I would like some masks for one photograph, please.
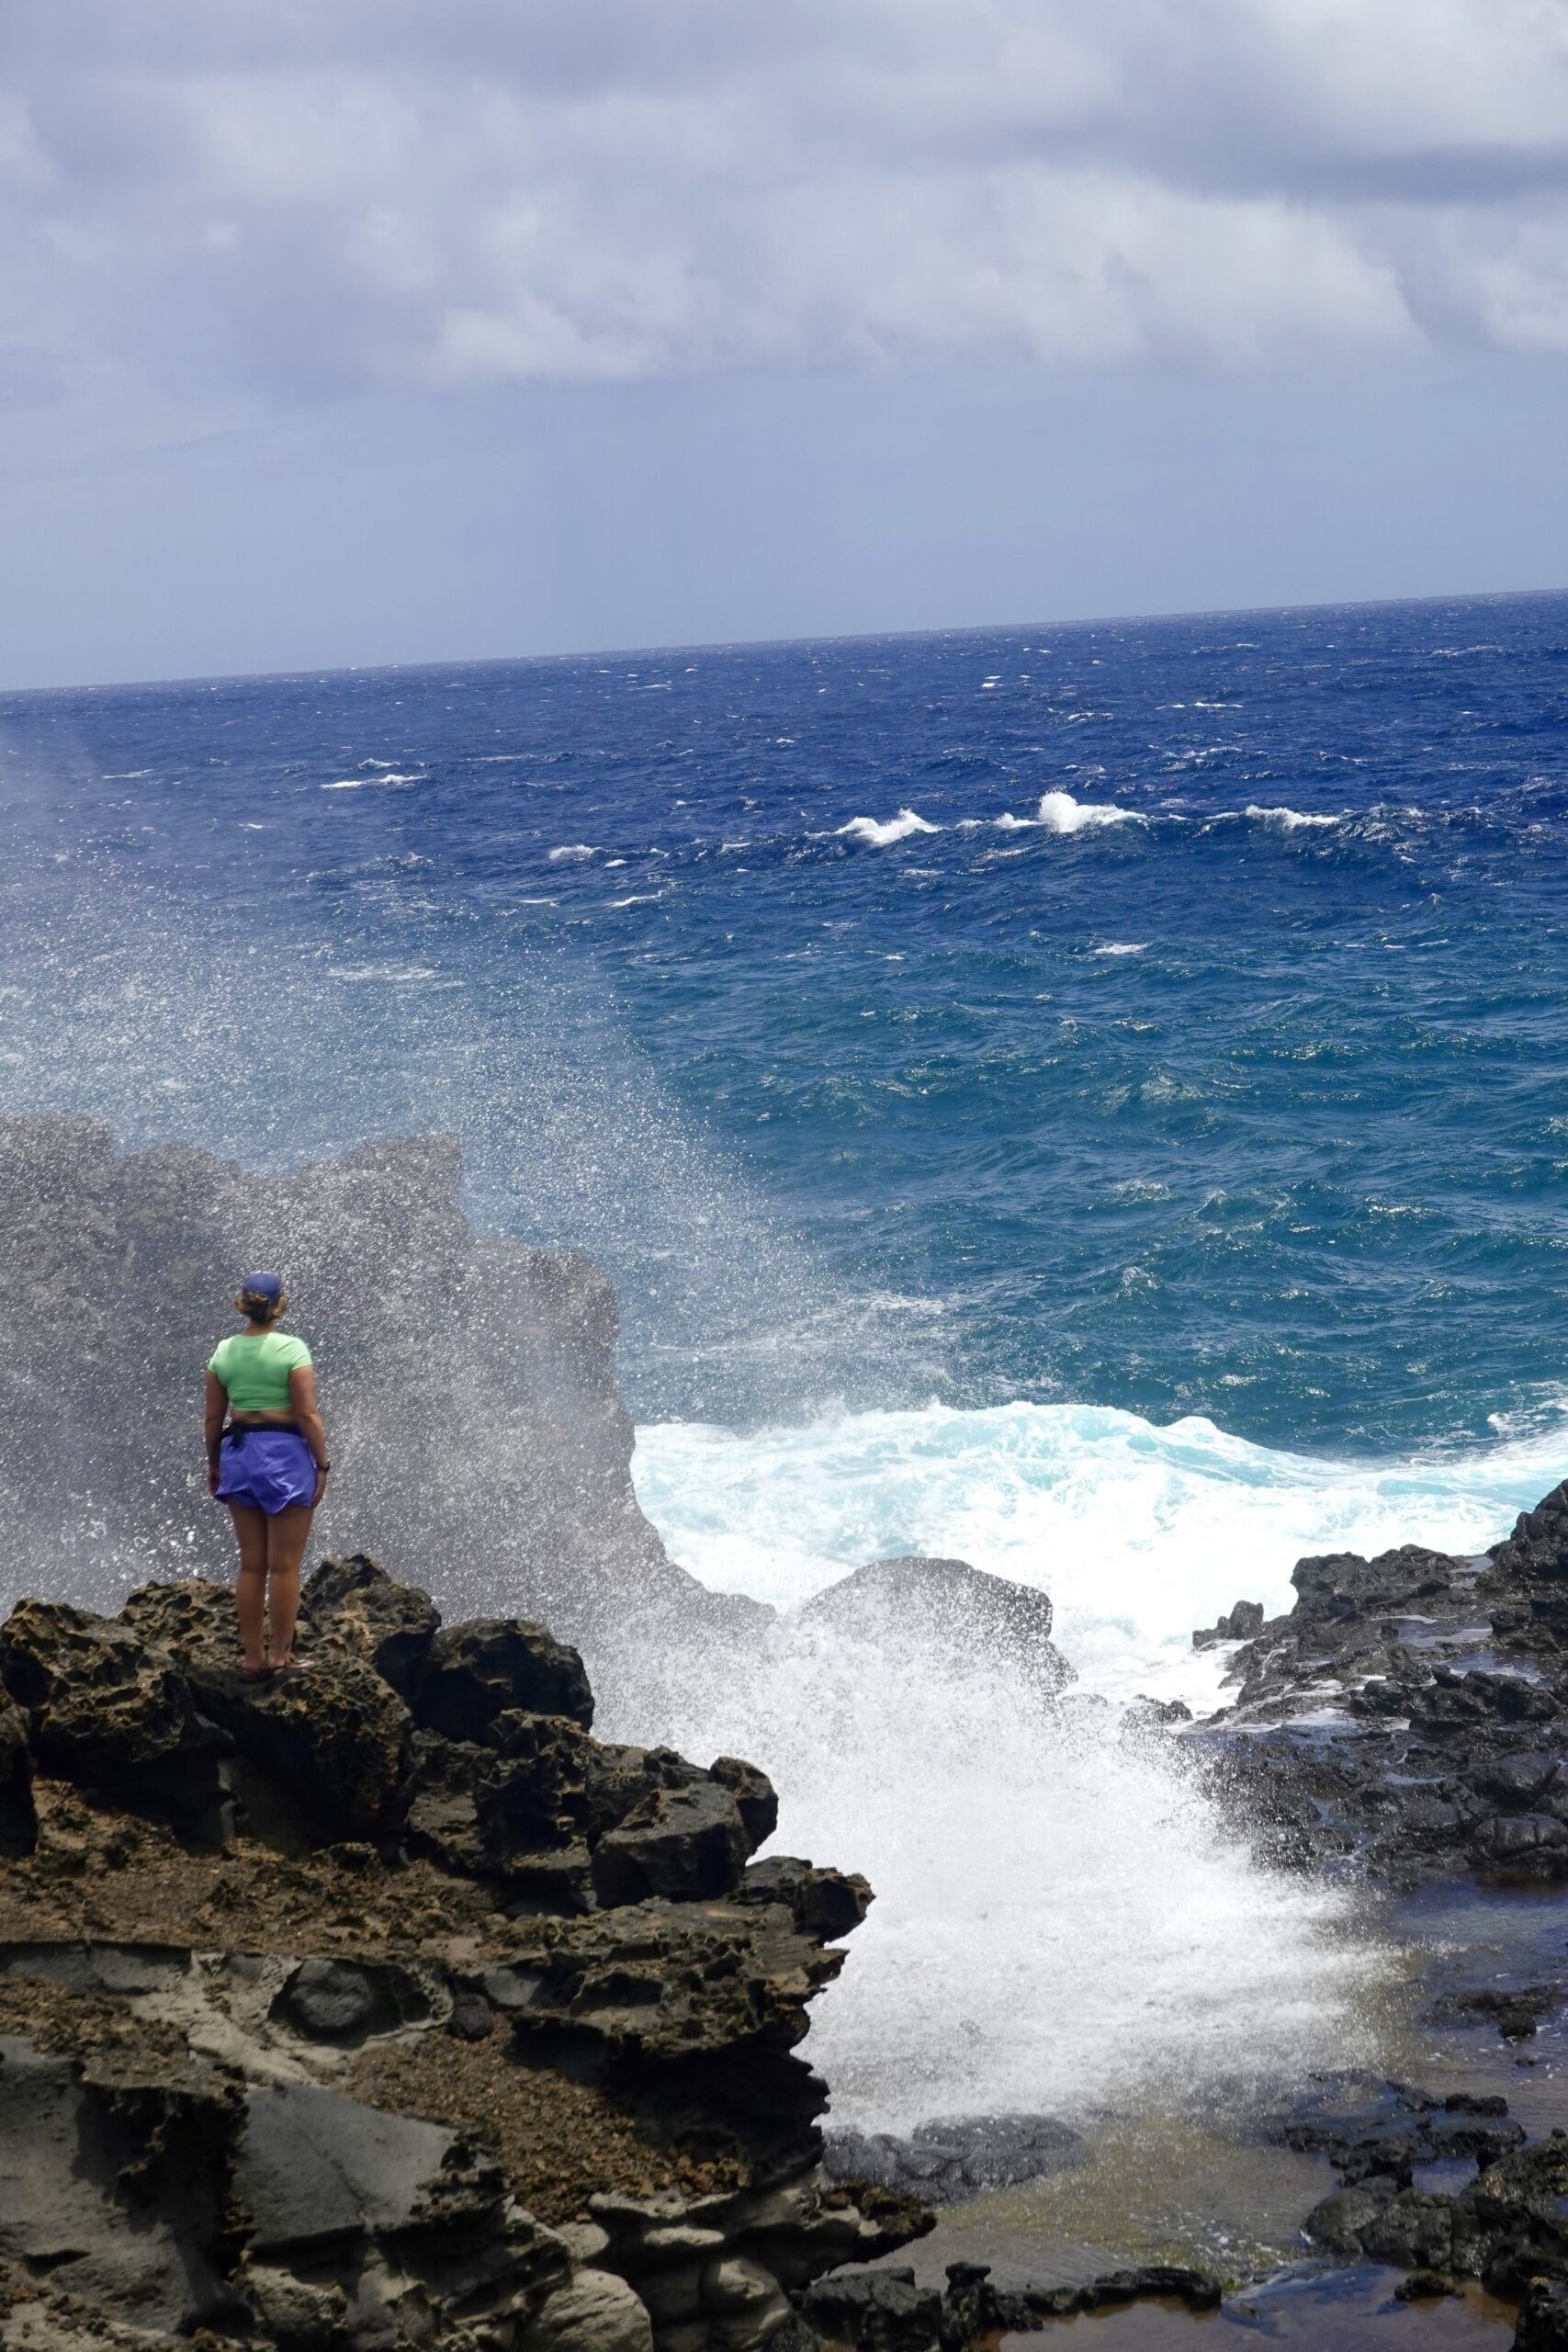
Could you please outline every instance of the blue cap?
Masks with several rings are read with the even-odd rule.
[[[248,1299],[254,1299],[275,1305],[283,1295],[283,1283],[280,1276],[274,1272],[262,1272],[252,1273],[244,1277],[241,1286],[242,1295]]]

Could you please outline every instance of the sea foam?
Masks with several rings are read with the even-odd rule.
[[[1041,830],[1065,836],[1125,823],[1144,824],[1146,820],[1136,812],[1114,805],[1080,802],[1066,789],[1054,789],[1042,796],[1032,819],[1008,812],[993,820],[998,829],[1010,831]]]
[[[1342,818],[1337,814],[1301,812],[1285,806],[1270,807],[1249,803],[1245,811],[1247,819],[1273,826],[1287,831],[1306,828],[1331,828],[1341,824]]]
[[[873,1411],[742,1434],[718,1426],[668,1421],[640,1429],[633,1465],[638,1497],[674,1556],[705,1582],[789,1608],[869,1559],[914,1553],[959,1557],[1052,1594],[1060,1643],[1089,1684],[1117,1699],[1151,1690],[1213,1704],[1213,1660],[1190,1649],[1190,1630],[1246,1597],[1278,1613],[1292,1605],[1291,1567],[1303,1554],[1348,1549],[1369,1553],[1410,1540],[1467,1554],[1493,1542],[1562,1475],[1562,1436],[1553,1430],[1477,1453],[1361,1462],[1299,1454],[1253,1444],[1194,1416],[1161,1427],[1118,1408],[1018,1402],[990,1408]]]
[[[1050,2112],[1079,2120],[1178,2101],[1193,2112],[1221,2080],[1263,2088],[1315,2065],[1379,2064],[1377,2009],[1391,1963],[1345,1892],[1259,1866],[1188,1772],[1180,1742],[1120,1737],[1118,1708],[1097,1701],[1180,1690],[1212,1707],[1227,1652],[1192,1653],[1190,1630],[1241,1596],[1286,1606],[1290,1564],[1303,1550],[1425,1537],[1469,1547],[1503,1531],[1513,1505],[1543,1484],[1543,1443],[1463,1465],[1330,1464],[1269,1452],[1192,1419],[1162,1430],[1122,1411],[1021,1404],[989,1409],[865,1413],[746,1435],[711,1426],[665,1423],[640,1430],[634,1466],[639,1497],[675,1555],[710,1585],[753,1593],[787,1610],[864,1560],[914,1551],[958,1556],[1052,1591],[1057,1640],[1083,1678],[1055,1710],[1039,1707],[1004,1660],[938,1649],[909,1657],[897,1619],[880,1640],[830,1631],[790,1613],[718,1675],[705,1657],[679,1659],[652,1701],[613,1690],[611,1736],[667,1736],[692,1752],[745,1752],[772,1772],[782,1796],[778,1847],[864,1871],[878,1896],[840,1984],[822,1996],[807,2051],[831,2086],[834,2120],[881,2129],[966,2110]]]
[[[861,815],[836,829],[836,837],[855,839],[872,846],[887,846],[916,834],[932,834],[942,831],[941,827],[923,819],[911,808],[904,808],[894,818],[884,821]]]
[[[1080,803],[1068,791],[1057,789],[1044,793],[1038,805],[1036,821],[1049,831],[1063,835],[1126,823],[1144,821],[1136,813],[1112,804]]]

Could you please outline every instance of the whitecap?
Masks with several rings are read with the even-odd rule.
[[[586,860],[596,854],[595,846],[583,843],[559,845],[551,849],[548,854],[550,862]]]
[[[1335,827],[1342,821],[1339,815],[1301,812],[1283,806],[1270,808],[1250,803],[1245,810],[1246,817],[1252,820],[1272,825],[1287,831],[1305,828]]]
[[[612,908],[625,908],[640,904],[656,903],[664,896],[664,892],[649,894],[636,894],[608,902]]]
[[[1093,947],[1091,953],[1098,956],[1121,957],[1138,955],[1145,952],[1149,943],[1108,942]]]
[[[849,837],[876,847],[890,845],[916,834],[933,834],[943,829],[921,818],[910,808],[904,808],[893,819],[884,821],[863,816],[856,817],[836,830],[836,837]]]
[[[1125,823],[1145,823],[1136,813],[1112,804],[1080,803],[1066,790],[1056,789],[1045,793],[1039,801],[1036,822],[1047,830],[1064,835]]]

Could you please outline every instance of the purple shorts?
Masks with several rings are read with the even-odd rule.
[[[317,1473],[315,1460],[303,1436],[292,1429],[251,1427],[227,1436],[222,1442],[217,1498],[274,1515],[290,1507],[313,1505]]]

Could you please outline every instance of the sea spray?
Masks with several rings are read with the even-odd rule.
[[[830,2085],[835,2123],[901,2131],[930,2116],[1022,2110],[1084,2119],[1094,2109],[1203,2100],[1219,2082],[1257,2091],[1315,2065],[1371,2061],[1383,1955],[1357,1934],[1348,1894],[1259,1866],[1235,1840],[1187,1770],[1179,1747],[1152,1735],[1123,1736],[1117,1712],[1081,1691],[1048,1703],[1010,1661],[908,1645],[892,1621],[883,1641],[784,1623],[750,1657],[660,1658],[640,1691],[622,1669],[604,1688],[599,1727],[605,1736],[663,1736],[700,1756],[738,1750],[765,1766],[781,1792],[781,1821],[773,1847],[864,1871],[877,1897],[838,1984],[820,2002],[807,2052]]]

